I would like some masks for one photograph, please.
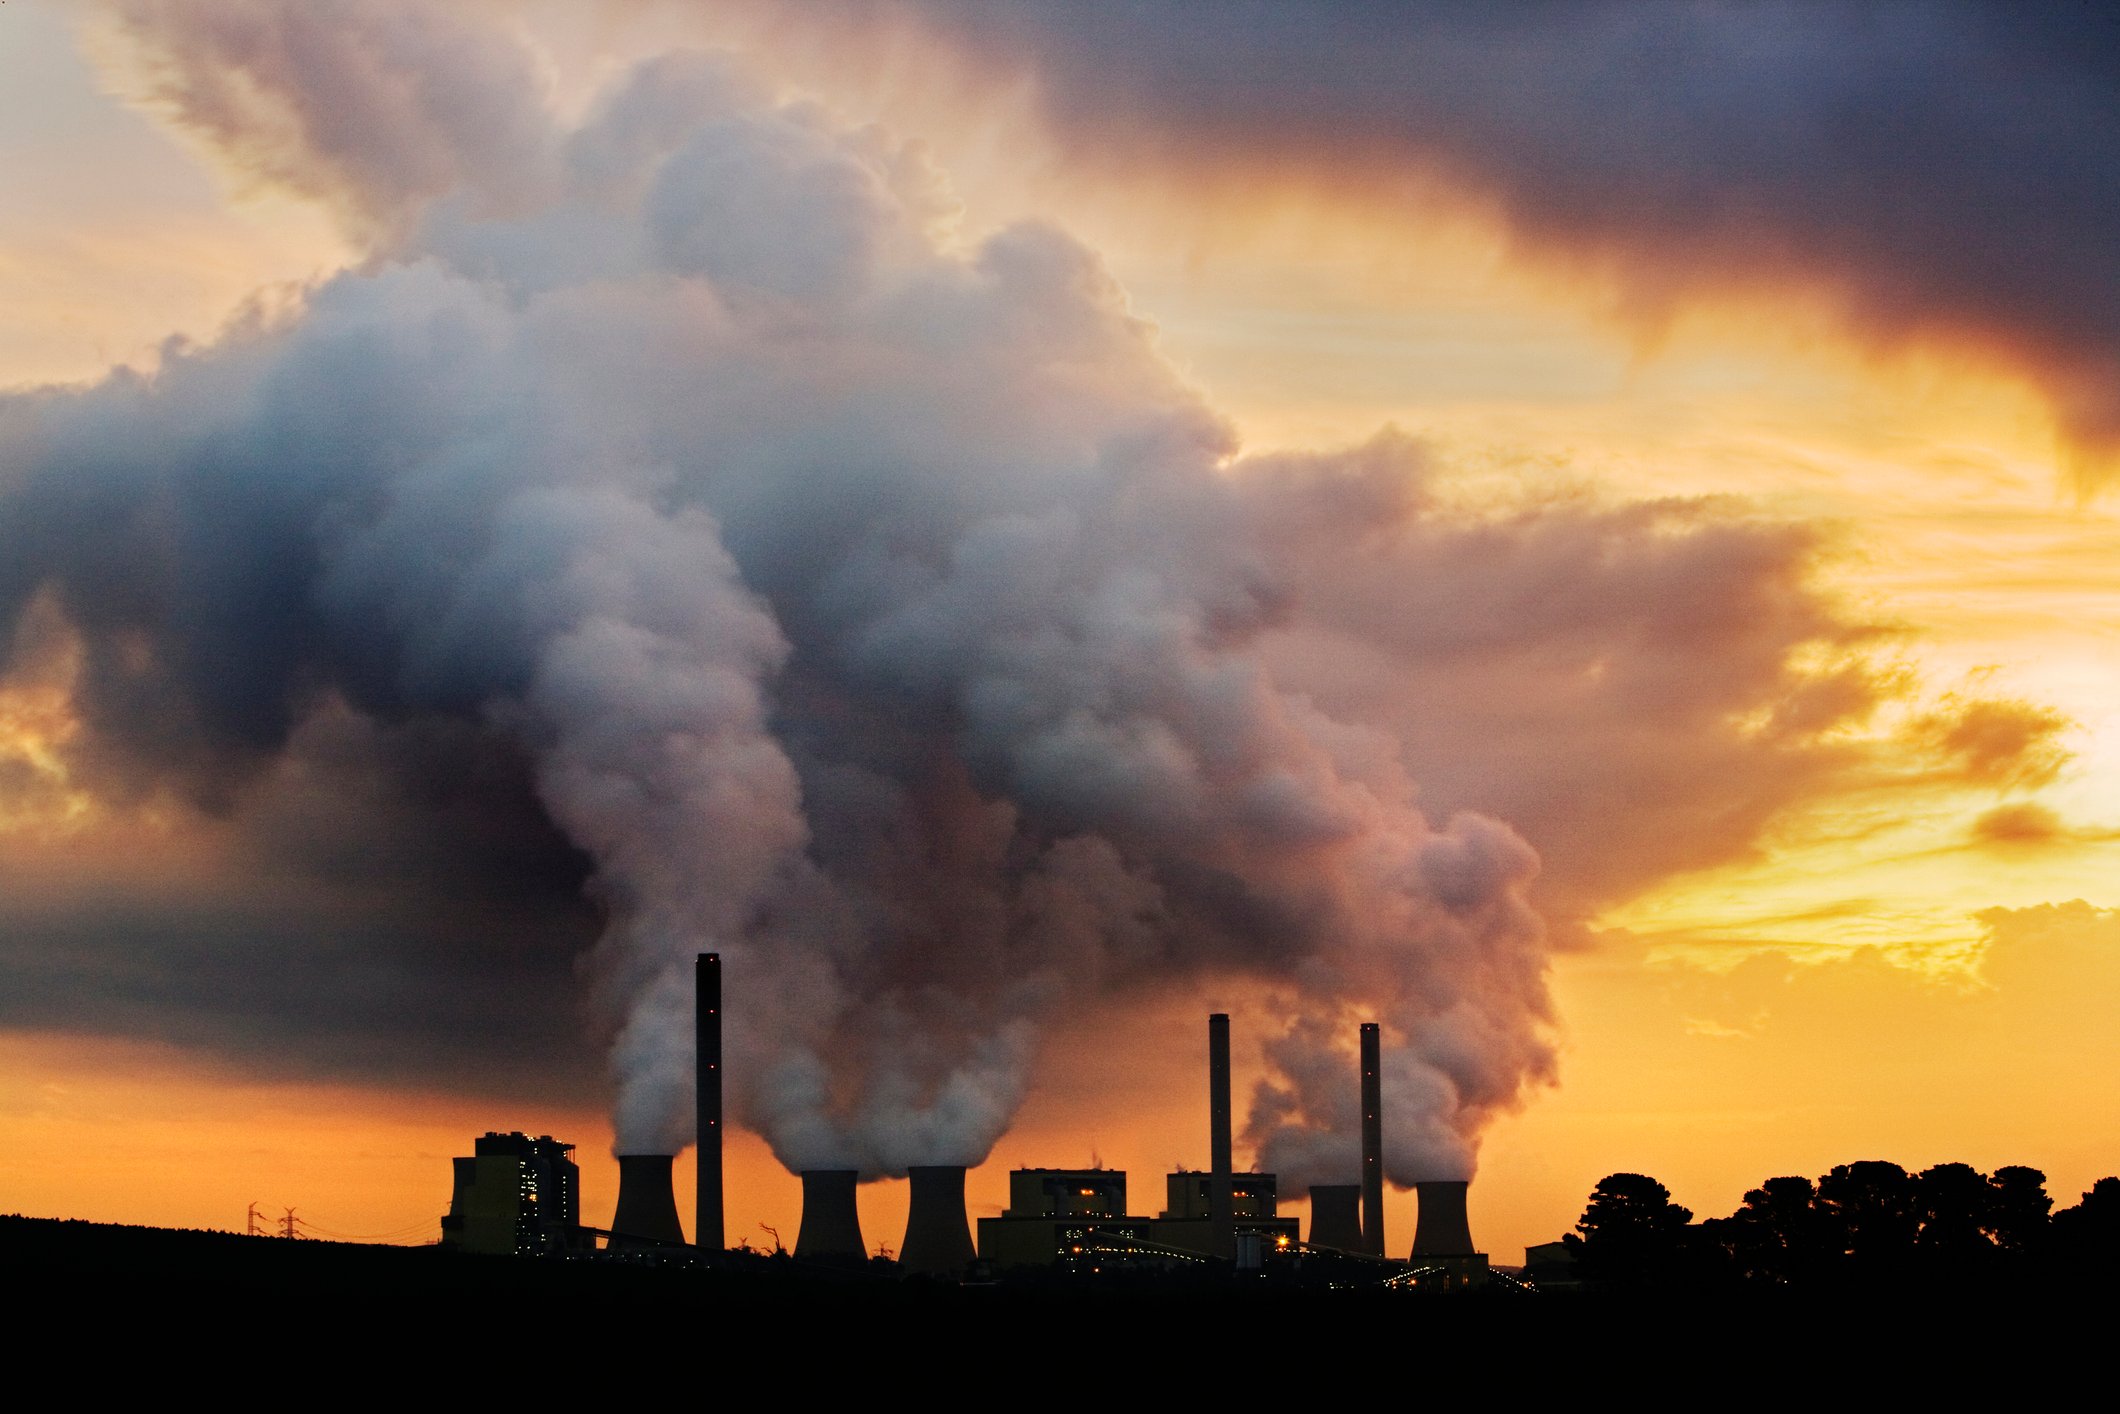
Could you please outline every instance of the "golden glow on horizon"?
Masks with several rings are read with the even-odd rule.
[[[1864,730],[1907,744],[1905,767],[1776,820],[1753,854],[1674,880],[1595,919],[1604,945],[1557,965],[1567,1048],[1563,1085],[1493,1131],[1471,1199],[1474,1231],[1500,1261],[1567,1228],[1597,1177],[1622,1168],[1654,1173],[1701,1216],[1725,1214],[1760,1179],[1865,1157],[2044,1166],[2059,1205],[2120,1164],[2111,1004],[2120,997],[2120,929],[2109,912],[2120,842],[2120,497],[2076,497],[2045,401],[2002,355],[1964,347],[1881,353],[1840,325],[1827,294],[1726,292],[1650,315],[1628,307],[1599,269],[1526,254],[1475,206],[1433,191],[1386,208],[1271,179],[1170,188],[1160,176],[1067,170],[1030,134],[1024,93],[926,83],[914,56],[787,51],[789,84],[842,94],[927,139],[963,197],[970,235],[1026,215],[1057,220],[1101,250],[1168,352],[1257,450],[1358,442],[1390,422],[1429,442],[1454,495],[1596,484],[1611,496],[1728,495],[1827,529],[1842,547],[1830,585],[1896,634],[1888,652],[1915,684]],[[447,1204],[449,1159],[486,1128],[544,1131],[579,1145],[591,1221],[616,1199],[607,1120],[597,1113],[261,1080],[155,1044],[0,1033],[0,1211],[239,1228],[246,1202],[292,1203],[345,1232],[389,1231]],[[91,379],[114,362],[149,363],[166,333],[208,337],[258,289],[337,268],[349,255],[320,212],[278,196],[242,194],[141,113],[105,99],[53,6],[13,3],[9,23],[44,46],[45,95],[69,136],[55,155],[0,145],[0,173],[37,198],[0,217],[0,384]],[[1205,1102],[1194,1031],[1206,998],[1185,997],[1063,1028],[1019,1122],[970,1182],[972,1216],[1000,1209],[1008,1167],[1101,1159],[1129,1171],[1136,1207],[1152,1207],[1164,1171],[1205,1154]],[[0,831],[10,889],[83,890],[107,867],[205,888],[221,864],[212,827],[176,811],[104,815],[67,779],[59,752],[74,731],[62,679],[35,678],[0,692]],[[1972,688],[2067,718],[2051,780],[1954,775],[1915,755],[1918,719]],[[574,102],[623,47],[646,49],[672,33],[776,42],[741,18],[639,10],[633,20],[533,4],[516,13],[554,40],[554,83]],[[753,1135],[730,1131],[729,1240],[794,1242],[800,1190]],[[903,1227],[903,1184],[862,1190],[864,1232],[895,1247]],[[1264,1003],[1220,998],[1255,1046]],[[1391,1196],[1392,1244],[1411,1240],[1413,1199]],[[93,189],[58,180],[69,163],[105,174]],[[676,1180],[689,1225],[689,1157]]]
[[[2101,1080],[2120,1064],[2120,1036],[2106,1024],[2106,1000],[2120,980],[2120,912],[2073,908],[2002,921],[1998,982],[1978,987],[1939,985],[1862,956],[1819,968],[1762,956],[1724,976],[1648,962],[1624,940],[1561,962],[1556,983],[1570,1031],[1565,1083],[1492,1131],[1468,1199],[1474,1235],[1500,1262],[1567,1229],[1597,1178],[1621,1168],[1653,1173],[1700,1216],[1723,1216],[1760,1180],[1781,1173],[1817,1174],[1858,1157],[1887,1157],[1912,1167],[1959,1159],[1986,1169],[2027,1160],[2045,1169],[2058,1207],[2114,1168],[2109,1137],[2120,1124],[2120,1096]],[[550,1134],[578,1146],[586,1222],[608,1221],[618,1185],[607,1119],[595,1110],[263,1080],[162,1045],[18,1034],[0,1035],[0,1131],[11,1156],[0,1212],[239,1230],[251,1200],[273,1216],[285,1205],[336,1233],[389,1233],[440,1215],[447,1207],[451,1159],[488,1128]],[[1009,1167],[1092,1162],[1128,1172],[1132,1208],[1160,1210],[1163,1174],[1203,1163],[1207,1144],[1203,1011],[1226,1002],[1202,994],[1084,1022],[1057,1035],[1042,1087],[966,1189],[973,1219],[1004,1207]],[[727,1141],[727,1241],[771,1249],[770,1225],[792,1249],[800,1219],[800,1186],[753,1135],[732,1129]],[[858,1200],[867,1244],[899,1246],[906,1215],[906,1184],[891,1180],[862,1186]],[[1236,1082],[1255,1078],[1265,1013],[1236,1007]],[[1414,1195],[1390,1191],[1385,1219],[1392,1249],[1411,1243]],[[691,1233],[693,1158],[688,1150],[674,1168],[680,1215]],[[1307,1218],[1307,1204],[1292,1194],[1281,1213]]]

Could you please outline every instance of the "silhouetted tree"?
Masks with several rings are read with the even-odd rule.
[[[1894,1163],[1872,1160],[1837,1166],[1816,1182],[1792,1175],[1767,1179],[1730,1216],[1697,1224],[1659,1181],[1637,1173],[1615,1173],[1599,1181],[1574,1232],[1563,1239],[1586,1278],[1615,1284],[1699,1287],[1728,1281],[1820,1288],[1843,1282],[1982,1282],[2002,1277],[2051,1283],[2079,1276],[2100,1280],[2120,1265],[2120,1178],[2101,1179],[2077,1206],[2054,1214],[2041,1171],[2021,1165],[2004,1166],[1991,1176],[1958,1161],[1937,1164],[1915,1175]]]
[[[2055,1258],[2064,1266],[2103,1279],[2104,1271],[2120,1264],[2120,1178],[2100,1178],[2075,1206],[2052,1214],[2051,1243]]]
[[[2038,1169],[2012,1164],[1996,1170],[1990,1181],[1993,1189],[1986,1232],[2001,1251],[2018,1256],[2032,1256],[2041,1252],[2049,1240],[2052,1200],[2045,1190],[2046,1176]]]
[[[1816,1190],[1810,1179],[1798,1176],[1773,1177],[1746,1194],[1742,1205],[1731,1217],[1712,1224],[1717,1238],[1729,1254],[1739,1276],[1749,1280],[1786,1284],[1817,1277],[1840,1253],[1832,1246],[1828,1227],[1815,1207]]]
[[[1679,1271],[1692,1211],[1673,1202],[1665,1186],[1644,1174],[1616,1173],[1598,1181],[1575,1231],[1562,1239],[1581,1262],[1586,1277],[1621,1282],[1642,1282],[1669,1278]]]
[[[1931,1268],[1941,1271],[1983,1269],[1994,1248],[1987,1234],[1995,1193],[1988,1177],[1968,1164],[1952,1162],[1933,1166],[1915,1177],[1915,1189],[1920,1225],[1914,1240]]]
[[[1833,1168],[1817,1185],[1817,1206],[1830,1234],[1829,1241],[1861,1273],[1875,1275],[1904,1266],[1911,1256],[1923,1216],[1915,1179],[1899,1165],[1883,1161],[1862,1161]]]

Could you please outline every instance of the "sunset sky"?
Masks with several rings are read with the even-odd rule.
[[[1259,1080],[1294,1088],[1280,1162],[1328,1162],[1338,1133],[1296,1072],[1353,1046],[1352,1021],[1379,1007],[1447,1099],[1401,1170],[1477,1151],[1473,1234],[1501,1263],[1567,1229],[1602,1174],[1649,1172],[1702,1217],[1727,1214],[1760,1179],[1864,1158],[2039,1167],[2064,1206],[2120,1161],[2120,158],[2120,19],[2084,6],[1229,5],[1208,34],[1180,3],[466,4],[9,0],[0,37],[0,818],[0,1211],[217,1228],[293,1204],[323,1232],[429,1239],[474,1133],[525,1128],[579,1144],[592,1221],[615,1200],[612,1069],[654,1089],[663,1011],[653,957],[724,947],[774,983],[755,1077],[813,994],[842,998],[811,1050],[837,1131],[776,1088],[730,1147],[729,1240],[794,1239],[800,1190],[770,1150],[937,1162],[845,1116],[871,1046],[919,1056],[875,1110],[998,1137],[970,1184],[974,1215],[998,1210],[1013,1165],[1118,1165],[1151,1210],[1168,1167],[1206,1163],[1205,1012],[1234,1013],[1242,1112]],[[1061,583],[1103,606],[1054,668],[980,617],[980,598],[1035,600],[1052,515],[1092,501]],[[870,616],[851,599],[913,592],[823,534],[862,500],[960,536],[924,563],[956,588]],[[635,767],[595,663],[672,670],[623,697],[701,779],[697,801],[611,787]],[[1172,779],[1271,825],[1203,824],[1141,773],[1191,751]],[[1008,692],[1095,679],[1065,721],[1087,749]],[[863,1189],[866,1235],[897,1244],[905,1184]],[[623,583],[508,667],[508,635]],[[581,629],[614,620],[670,641],[629,658]],[[1206,722],[1241,722],[1247,765],[1221,766]],[[1248,931],[1269,916],[1312,939],[1282,955]],[[536,497],[486,491],[549,457]],[[1412,1195],[1397,1193],[1390,1247],[1411,1241]],[[1182,620],[1180,663],[1140,668]],[[1272,880],[1238,903],[1205,876]]]

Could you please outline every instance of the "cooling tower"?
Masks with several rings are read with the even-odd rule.
[[[939,1275],[959,1275],[977,1256],[965,1208],[965,1166],[917,1166],[909,1168],[910,1200],[907,1228],[898,1259],[906,1271]]]
[[[1435,1257],[1459,1257],[1476,1255],[1469,1232],[1466,1202],[1468,1183],[1464,1181],[1430,1181],[1417,1183],[1418,1207],[1415,1238],[1411,1254],[1415,1259]]]
[[[1225,1260],[1234,1259],[1235,1237],[1232,1186],[1233,1169],[1230,1038],[1229,1015],[1217,1012],[1209,1017],[1210,1069],[1211,1169],[1208,1197],[1210,1224],[1210,1249],[1213,1255]]]
[[[620,1154],[620,1187],[615,1215],[611,1224],[611,1246],[682,1245],[685,1241],[675,1202],[672,1172],[673,1156],[665,1154]]]
[[[720,958],[717,953],[702,953],[697,956],[695,982],[697,1169],[695,1200],[695,1239],[702,1251],[722,1252],[725,1248],[722,1135],[721,1004]]]
[[[1361,1188],[1361,1251],[1380,1258],[1385,1252],[1381,1137],[1380,1029],[1377,1023],[1363,1023],[1360,1028],[1361,1137],[1362,1153]]]
[[[866,1260],[867,1251],[860,1227],[856,1197],[857,1170],[804,1170],[800,1175],[803,1188],[803,1209],[795,1251],[796,1258]]]
[[[1310,1188],[1311,1222],[1308,1243],[1313,1246],[1332,1248],[1349,1252],[1364,1251],[1360,1217],[1361,1186],[1357,1184],[1340,1185],[1315,1185]]]

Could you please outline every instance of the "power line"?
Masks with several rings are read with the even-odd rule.
[[[305,1231],[341,1241],[372,1242],[390,1242],[438,1228],[439,1218],[429,1217],[387,1231],[359,1234],[337,1231],[309,1219],[298,1219],[299,1226]]]
[[[295,1206],[283,1206],[283,1217],[277,1220],[266,1219],[260,1211],[261,1203],[254,1201],[249,1204],[246,1214],[246,1233],[252,1236],[271,1236],[286,1239],[318,1238],[336,1241],[370,1243],[386,1245],[423,1245],[440,1227],[439,1217],[422,1218],[389,1230],[370,1233],[354,1233],[341,1231],[300,1216]]]

